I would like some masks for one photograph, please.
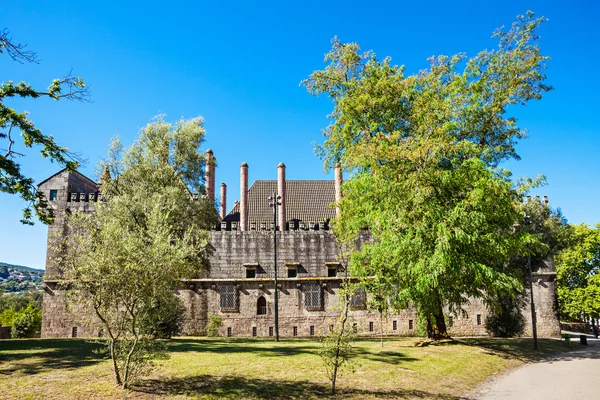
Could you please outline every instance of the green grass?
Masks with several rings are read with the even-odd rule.
[[[79,339],[31,340],[0,340],[0,397],[24,399],[81,398],[140,398],[263,399],[305,399],[327,397],[329,388],[324,369],[316,353],[321,345],[317,340],[285,339],[279,343],[266,339],[181,338],[170,341],[171,359],[159,362],[154,373],[126,392],[113,384],[110,362],[97,353],[99,345]],[[404,338],[386,340],[383,347],[375,340],[360,340],[355,342],[354,372],[346,371],[339,378],[337,398],[350,399],[396,398],[437,399],[458,399],[484,380],[507,369],[577,347],[565,347],[560,341],[540,340],[540,352],[533,352],[530,339],[465,339],[422,347],[415,346],[419,339]]]

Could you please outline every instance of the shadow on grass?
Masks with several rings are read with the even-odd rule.
[[[501,357],[507,359],[517,359],[526,362],[553,361],[578,359],[582,358],[600,358],[600,352],[592,347],[582,346],[575,344],[568,346],[562,341],[551,339],[538,339],[538,344],[539,350],[533,350],[533,343],[531,338],[475,338],[471,339],[459,339],[455,341],[465,345],[478,347],[484,349],[486,353]]]
[[[1,375],[11,375],[16,373],[27,374],[34,374],[59,369],[71,369],[83,367],[101,362],[106,358],[95,352],[103,347],[102,343],[88,341],[81,339],[45,339],[39,340],[34,339],[30,340],[2,340],[0,352],[0,363],[5,364],[0,370]]]
[[[203,375],[182,378],[162,380],[157,379],[145,380],[131,388],[137,392],[157,396],[188,396],[193,397],[206,396],[218,398],[229,398],[233,399],[248,398],[290,400],[330,397],[330,386],[302,380],[292,381],[258,379],[235,376],[217,377]],[[400,389],[391,391],[351,389],[340,389],[334,398],[338,399],[347,397],[356,398],[370,397],[387,398],[433,398],[447,400],[461,400],[465,398],[416,390],[404,390]]]
[[[241,338],[213,339],[206,339],[202,338],[194,339],[190,339],[176,338],[169,342],[169,350],[175,352],[184,352],[230,354],[239,354],[250,353],[255,356],[267,357],[284,356],[291,356],[301,354],[310,354],[316,356],[321,344],[317,341],[309,339],[301,339],[285,340],[278,343],[273,342],[271,347],[264,339]],[[417,359],[404,356],[401,352],[395,351],[387,351],[371,350],[359,347],[356,347],[356,357],[365,358],[374,361],[392,364],[398,364],[402,362],[416,361]]]

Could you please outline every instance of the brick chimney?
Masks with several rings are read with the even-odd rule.
[[[243,162],[240,167],[240,231],[248,231],[248,164],[245,162]]]
[[[281,197],[280,201],[281,205],[279,205],[278,210],[278,224],[279,228],[278,230],[282,231],[287,230],[286,207],[286,179],[285,175],[286,167],[282,162],[278,164],[278,191],[277,195]]]
[[[227,187],[225,183],[221,183],[220,190],[220,214],[221,220],[224,220],[226,216],[226,193]]]
[[[214,204],[215,196],[215,172],[216,164],[214,156],[212,150],[208,149],[206,152],[206,189],[208,197]]]
[[[334,168],[335,190],[335,199],[337,205],[341,199],[341,186],[343,182],[342,170],[340,164],[336,164]],[[340,209],[338,204],[336,207],[336,215],[340,215]]]

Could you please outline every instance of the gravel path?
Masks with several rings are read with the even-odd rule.
[[[592,339],[588,336],[588,346],[583,346],[578,350],[565,355],[558,356],[550,360],[528,365],[514,371],[482,388],[477,398],[481,400],[519,399],[534,400],[540,399],[547,400],[561,399],[594,400],[600,399],[600,339]],[[579,345],[579,341],[573,340],[574,345]]]

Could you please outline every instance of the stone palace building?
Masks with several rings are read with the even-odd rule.
[[[220,218],[210,236],[210,243],[214,250],[202,278],[183,281],[178,291],[186,306],[183,335],[201,335],[211,315],[222,317],[221,336],[272,336],[274,332],[274,297],[273,229],[277,229],[279,308],[279,330],[282,337],[325,336],[337,319],[339,311],[337,294],[343,279],[335,238],[329,225],[336,212],[331,206],[341,194],[342,173],[336,169],[334,180],[286,180],[286,166],[281,162],[277,167],[277,180],[257,180],[249,187],[248,164],[242,163],[240,169],[240,198],[228,214],[226,210],[226,184],[220,186],[219,211]],[[54,235],[66,233],[65,216],[75,211],[92,212],[99,195],[99,184],[79,173],[62,170],[40,183],[38,187],[47,197],[55,212],[55,220],[48,230],[48,247],[43,304],[42,337],[98,337],[101,327],[76,317],[66,309],[63,292],[57,286],[60,271],[52,261],[50,243]],[[381,319],[379,313],[367,309],[365,291],[358,291],[351,301],[351,314],[354,326],[360,335],[377,335],[382,327],[385,335],[417,335],[416,311],[408,309]],[[549,264],[534,273],[534,298],[536,303],[538,336],[555,338],[561,334],[556,313],[555,276],[553,265]],[[455,316],[449,328],[450,334],[456,336],[487,336],[485,328],[486,306],[475,298],[466,309],[468,316]],[[208,197],[215,199],[215,164],[208,163],[206,184]],[[279,226],[273,227],[273,211],[267,199],[274,192],[281,196],[278,212]],[[531,316],[528,303],[522,311],[527,321],[526,334],[531,332]],[[212,151],[207,150],[207,157],[214,158]]]

